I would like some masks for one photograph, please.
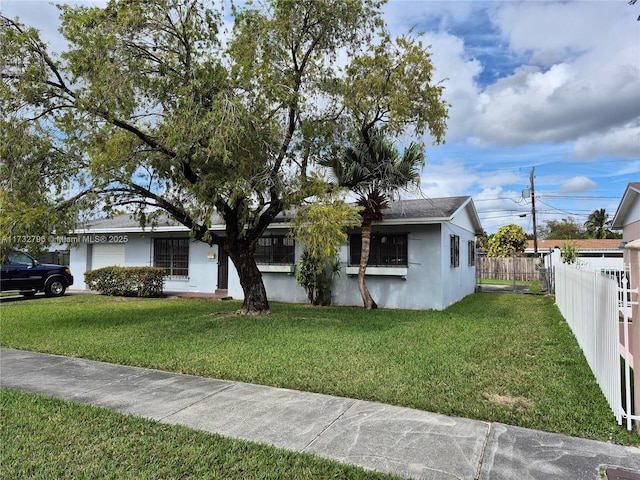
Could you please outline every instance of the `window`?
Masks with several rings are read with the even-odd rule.
[[[468,265],[470,266],[474,266],[475,264],[475,242],[473,241],[468,241]]]
[[[294,264],[295,256],[295,243],[292,237],[286,236],[266,236],[258,239],[258,244],[254,254],[254,258],[257,264],[266,265],[290,265]]]
[[[166,271],[167,276],[181,278],[188,278],[189,252],[189,238],[156,238],[154,241],[154,266],[164,268]]]
[[[8,253],[8,258],[7,256],[8,262],[6,262],[10,265],[29,266],[33,266],[33,258],[26,254],[21,252],[12,251]]]
[[[459,239],[460,239],[458,235],[450,235],[450,267],[459,267]]]
[[[370,243],[369,266],[377,266],[394,267],[392,266],[405,267],[408,265],[408,234],[372,234]],[[350,265],[359,265],[361,253],[361,234],[350,234]]]

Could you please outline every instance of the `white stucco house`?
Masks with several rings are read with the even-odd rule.
[[[384,221],[373,224],[369,266],[367,270],[367,286],[380,308],[443,309],[475,291],[475,237],[483,231],[471,197],[442,198],[395,201],[385,213]],[[189,238],[189,230],[166,216],[153,227],[144,229],[127,214],[112,218],[93,221],[74,231],[79,240],[70,251],[70,266],[77,279],[75,288],[85,289],[83,272],[110,265],[131,266],[160,266],[167,270],[165,292],[222,293],[241,300],[243,294],[235,268],[221,249]],[[307,303],[306,292],[297,284],[294,273],[303,249],[289,235],[288,217],[282,214],[271,224],[260,240],[255,256],[270,300],[297,303]],[[332,286],[332,304],[337,305],[362,305],[357,285],[357,266],[359,261],[360,241],[359,230],[354,230],[340,250],[340,274]],[[214,223],[212,230],[224,235],[224,225]]]

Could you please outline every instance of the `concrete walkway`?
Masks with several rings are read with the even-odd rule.
[[[609,469],[623,470],[621,479],[632,478],[640,472],[640,449],[615,445],[487,422],[445,416],[422,411],[376,403],[229,381],[218,380],[72,358],[0,348],[0,385],[108,408],[113,410],[237,438],[270,444],[280,448],[309,453],[346,463],[407,478],[423,479],[542,480],[601,480],[600,472]]]

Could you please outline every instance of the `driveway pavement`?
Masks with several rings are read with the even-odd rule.
[[[449,417],[418,410],[358,400],[229,381],[219,380],[10,349],[0,349],[0,385],[7,387],[108,408],[120,412],[149,418],[169,424],[178,424],[235,438],[260,442],[291,450],[310,453],[342,462],[411,479],[465,480],[600,480],[602,471],[617,469],[622,480],[640,474],[640,449],[474,420]]]

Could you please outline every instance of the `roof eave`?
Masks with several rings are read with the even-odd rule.
[[[633,186],[629,184],[627,187],[612,221],[612,229],[617,229],[615,230],[623,229],[624,225],[624,221],[630,209],[633,204],[632,199],[632,195],[634,196],[640,194],[640,191]]]

